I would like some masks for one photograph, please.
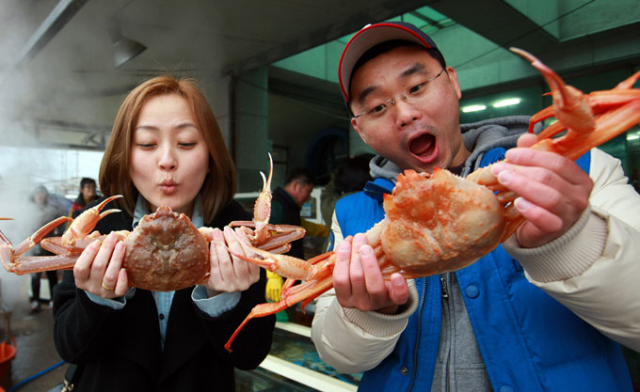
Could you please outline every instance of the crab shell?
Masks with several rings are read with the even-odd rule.
[[[417,276],[425,276],[457,270],[472,263],[500,243],[506,227],[504,209],[491,190],[455,175],[445,170],[435,169],[432,175],[427,173],[419,174],[412,170],[407,170],[399,177],[392,195],[385,195],[384,202],[386,217],[381,223],[385,226],[382,230],[381,240],[384,251],[392,263],[404,271]]]
[[[174,212],[168,207],[160,207],[155,213],[144,216],[134,231],[129,235],[125,241],[127,249],[123,266],[127,272],[129,286],[158,291],[172,291],[195,285],[206,280],[210,271],[208,243],[186,215]]]

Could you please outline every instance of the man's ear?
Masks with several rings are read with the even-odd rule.
[[[356,131],[359,135],[362,140],[366,143],[367,143],[367,141],[364,133],[357,124],[357,119],[355,118],[351,118],[351,124],[352,126]]]
[[[293,192],[297,194],[300,190],[301,186],[301,184],[299,180],[293,180],[291,183],[291,187]]]

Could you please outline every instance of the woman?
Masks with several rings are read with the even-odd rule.
[[[211,276],[206,284],[168,293],[146,291],[128,286],[126,271],[121,268],[125,246],[110,235],[101,245],[96,242],[85,249],[71,272],[67,272],[55,295],[55,344],[63,359],[79,365],[80,373],[76,386],[79,391],[157,391],[234,390],[234,367],[249,369],[256,368],[269,352],[275,320],[274,316],[253,320],[239,336],[230,354],[223,345],[254,305],[264,302],[265,278],[260,268],[230,256],[224,244],[242,254],[240,244],[228,230],[218,231],[210,247]],[[232,198],[236,187],[235,168],[208,103],[192,81],[158,77],[141,84],[129,94],[119,110],[101,166],[99,181],[104,196],[125,195],[115,203],[124,212],[107,216],[99,222],[96,229],[103,233],[124,229],[131,230],[142,216],[164,205],[190,216],[195,226],[223,227],[231,221],[252,219]]]
[[[70,208],[69,213],[69,217],[75,218],[86,205],[96,200],[100,199],[96,191],[96,183],[94,179],[86,177],[82,177],[80,184],[80,191],[78,196],[73,202]]]

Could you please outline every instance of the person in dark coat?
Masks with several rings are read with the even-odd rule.
[[[71,218],[75,218],[86,205],[96,200],[100,199],[100,197],[97,193],[97,185],[95,180],[87,177],[82,177],[80,184],[80,192],[77,198],[73,202],[70,208],[69,215]]]
[[[305,168],[296,168],[290,172],[285,181],[284,187],[277,187],[272,193],[272,197],[270,223],[302,226],[301,216],[300,215],[303,204],[309,199],[315,183],[315,179],[312,173]],[[291,249],[285,254],[296,258],[304,259],[303,239],[299,239],[291,243]]]
[[[54,305],[54,339],[60,357],[78,367],[73,382],[78,391],[235,391],[234,369],[255,369],[269,353],[275,320],[274,315],[252,320],[234,342],[230,353],[223,346],[253,307],[264,302],[266,276],[260,268],[230,255],[226,246],[238,253],[244,253],[239,241],[245,240],[228,229],[214,231],[210,251],[210,277],[205,284],[169,292],[152,291],[129,287],[126,270],[122,266],[125,247],[112,233],[102,243],[94,242],[83,251],[72,271],[65,272],[63,281],[56,287]],[[203,95],[192,80],[157,77],[143,83],[130,93],[119,110],[100,170],[99,183],[104,196],[124,195],[105,206],[122,210],[100,219],[96,228],[102,233],[125,229],[132,230],[143,215],[153,212],[160,206],[169,206],[172,210],[189,216],[194,225],[222,228],[231,221],[252,219],[233,198],[236,187],[236,171],[213,114]]]

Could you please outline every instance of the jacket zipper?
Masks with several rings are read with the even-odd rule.
[[[449,342],[451,341],[452,329],[451,308],[451,304],[448,302],[449,298],[449,283],[450,273],[446,273],[441,275],[440,276],[441,290],[441,294],[443,301],[442,317],[447,317],[448,338]],[[447,344],[448,350],[446,355],[445,372],[445,387],[447,392],[451,390],[450,370],[451,362],[451,345]]]
[[[441,290],[442,294],[442,298],[447,299],[449,298],[448,289],[448,284],[446,278],[446,276],[448,275],[444,274],[440,276]]]
[[[417,373],[418,359],[418,354],[420,342],[421,330],[422,314],[425,302],[426,302],[427,284],[427,277],[421,279],[422,281],[423,289],[419,307],[419,317],[418,317],[416,330],[417,332],[415,348],[414,348],[412,377],[411,382],[408,389],[408,392],[411,392],[415,383]]]

